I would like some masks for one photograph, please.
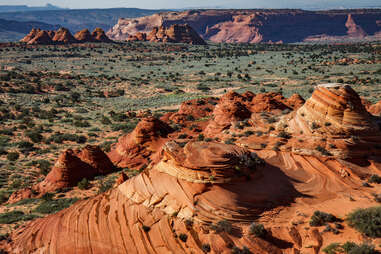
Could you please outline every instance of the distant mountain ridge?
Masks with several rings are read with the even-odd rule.
[[[0,5],[0,13],[7,12],[18,12],[37,11],[56,10],[61,10],[66,9],[50,4],[46,4],[46,6],[31,7],[26,5]]]

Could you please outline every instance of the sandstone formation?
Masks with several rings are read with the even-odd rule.
[[[78,41],[73,37],[73,36],[68,29],[64,28],[59,28],[61,29],[57,30],[53,38],[52,39],[54,42],[67,44],[70,43],[74,43]]]
[[[135,168],[140,167],[143,165],[147,165],[151,159],[152,155],[159,151],[164,141],[163,141],[172,130],[170,126],[158,119],[152,117],[148,117],[141,120],[134,130],[134,131],[127,135],[121,137],[116,144],[112,147],[111,151],[108,155],[113,163],[117,166],[123,168],[127,167],[130,168]]]
[[[51,35],[48,31],[41,30],[30,40],[26,43],[33,45],[48,45],[53,43],[53,41]]]
[[[85,30],[82,30],[76,33],[74,36],[79,42],[93,42],[95,41],[93,37],[88,29],[83,29]]]
[[[381,116],[381,101],[379,101],[379,102],[373,105],[370,105],[369,108],[369,112],[374,115],[379,116]]]
[[[108,38],[103,30],[104,29],[98,28],[97,28],[91,33],[93,34],[91,34],[95,41],[98,42],[110,43],[113,41]]]
[[[294,152],[305,153],[314,153],[313,150],[317,152],[315,147],[322,147],[317,149],[324,153],[333,155],[340,158],[358,157],[366,154],[369,156],[376,153],[379,153],[377,144],[381,141],[381,130],[375,119],[369,114],[358,95],[349,85],[337,84],[324,84],[316,87],[316,88],[310,99],[300,108],[296,111],[286,116],[278,124],[278,128],[283,129],[281,126],[286,126],[285,131],[300,138],[304,137],[309,140],[309,145],[300,142],[293,144],[293,148]]]
[[[317,86],[311,97],[305,102],[298,94],[285,99],[280,93],[255,94],[249,91],[242,94],[230,91],[217,101],[214,97],[184,102],[177,113],[167,115],[160,120],[150,117],[142,119],[133,132],[120,138],[109,154],[112,161],[120,167],[141,168],[140,174],[130,178],[123,172],[116,182],[115,188],[95,197],[83,200],[60,212],[41,219],[35,220],[13,231],[8,241],[0,241],[0,246],[13,253],[81,253],[231,253],[233,249],[248,250],[252,253],[285,254],[297,253],[318,254],[331,243],[350,241],[358,243],[367,241],[377,246],[378,240],[363,236],[343,222],[340,228],[331,222],[330,227],[337,227],[339,234],[329,231],[327,226],[316,227],[308,226],[309,218],[318,209],[344,219],[350,210],[375,206],[374,194],[381,192],[381,186],[374,184],[369,188],[364,185],[364,181],[374,174],[381,175],[381,130],[377,122],[379,118],[371,115],[366,109],[357,93],[350,86],[343,84],[326,84]],[[103,174],[109,172],[107,157],[94,147],[88,147],[81,151],[67,151],[61,155],[50,175],[42,184],[44,188],[70,182],[80,172]],[[186,119],[181,120],[186,114],[199,119],[200,133],[224,140],[231,137],[230,144],[208,140],[197,142],[191,134],[179,139],[194,122]],[[250,234],[250,225],[254,222],[264,224],[266,232],[261,238]],[[33,194],[33,189],[15,194],[15,198]],[[180,128],[175,130],[168,125],[180,118]]]
[[[379,39],[378,34],[381,34],[381,29],[378,25],[380,18],[380,10],[366,10],[314,11],[294,10],[193,10],[181,12],[167,12],[139,18],[122,18],[118,22],[107,34],[111,39],[118,40],[125,40],[139,33],[150,33],[154,28],[163,26],[168,28],[175,24],[188,24],[205,40],[216,42],[241,43],[278,42],[287,43],[318,40],[323,41],[327,39],[339,39],[343,40],[348,39],[356,39],[363,40],[365,37],[371,39]]]
[[[197,45],[206,45],[206,42],[196,33],[192,27],[186,24],[184,25],[174,24],[167,28],[163,26],[158,27],[154,27],[151,32],[147,34],[140,32],[137,33],[128,37],[127,41],[141,41],[160,42],[183,43]]]
[[[76,186],[78,182],[84,178],[91,179],[95,176],[108,174],[114,171],[115,167],[105,153],[97,146],[91,146],[89,145],[81,150],[74,150],[69,149],[61,153],[55,164],[43,181],[35,185],[31,188],[24,189],[17,192],[13,193],[9,199],[8,203],[14,203],[26,198],[29,198],[33,196],[41,196],[46,193],[54,191],[61,188],[71,187]]]
[[[211,116],[214,109],[215,105],[219,101],[215,98],[204,98],[200,99],[196,99],[188,101],[182,103],[177,113],[171,113],[169,116],[169,120],[170,120],[176,123],[183,123],[187,121],[191,121],[198,120],[204,118],[210,117]]]
[[[362,200],[361,207],[372,206],[370,189],[360,190],[362,176],[381,170],[372,166],[363,167],[344,161],[321,159],[317,157],[270,151],[259,151],[260,157],[264,158],[268,164],[256,162],[257,157],[245,149],[236,146],[207,142],[189,142],[184,148],[174,143],[167,143],[163,151],[163,158],[159,163],[152,165],[139,175],[128,180],[114,189],[90,199],[80,201],[69,208],[51,216],[33,221],[12,233],[10,242],[2,244],[13,253],[43,252],[68,253],[75,249],[77,253],[156,253],[203,253],[203,246],[209,246],[211,253],[230,253],[233,245],[241,249],[245,247],[253,253],[320,253],[323,247],[338,239],[333,233],[323,233],[317,228],[308,228],[305,224],[296,222],[323,206],[327,212],[344,217],[349,208],[356,205],[345,196],[349,193],[354,200]],[[261,239],[249,234],[249,226],[259,215],[266,223],[267,236]],[[362,235],[349,228],[339,236],[347,240],[357,241]],[[221,222],[232,223],[230,234],[213,226]],[[348,171],[348,177],[341,177],[339,169]],[[250,177],[239,177],[250,172]],[[298,215],[298,211],[303,211],[304,215]]]
[[[32,29],[30,33],[20,41],[28,44],[39,45],[62,44],[80,43],[93,42],[105,42],[107,43],[112,42],[105,34],[103,30],[99,28],[97,28],[90,34],[89,30],[87,29],[77,32],[74,37],[67,28],[61,28],[56,31],[47,31],[39,29]]]

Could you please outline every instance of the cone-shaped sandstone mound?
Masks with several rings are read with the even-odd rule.
[[[41,196],[46,193],[54,191],[61,188],[71,187],[76,186],[78,182],[85,178],[90,179],[98,175],[102,175],[114,172],[115,167],[105,153],[97,146],[91,146],[89,145],[81,150],[74,151],[69,149],[61,153],[55,164],[43,181],[35,185],[31,188],[23,189],[13,193],[9,199],[8,203],[14,203],[26,198],[29,198],[35,196]]]
[[[95,41],[100,42],[102,42],[109,43],[113,41],[109,39],[106,35],[103,29],[99,28],[96,28],[92,33],[91,35]]]
[[[163,138],[165,139],[169,133],[173,131],[169,125],[158,119],[152,117],[141,119],[133,132],[120,138],[109,154],[108,154],[112,162],[117,166],[123,168],[127,167],[134,168],[147,164],[150,160],[151,155],[159,151],[164,142]]]
[[[41,30],[30,40],[26,43],[33,45],[48,45],[53,43],[51,36],[47,31],[43,30]]]
[[[78,32],[74,35],[75,39],[76,39],[80,42],[93,42],[95,41],[93,37],[88,29],[83,29],[85,30],[82,30]]]
[[[21,38],[20,42],[24,42],[27,43],[33,39],[41,30],[42,29],[37,29],[33,28],[28,35],[26,35],[22,40]]]
[[[73,36],[68,29],[62,27],[62,28],[56,31],[54,38],[53,36],[53,41],[59,43],[66,43],[64,44],[70,43],[74,43],[78,42]]]
[[[381,133],[380,128],[375,119],[366,109],[359,96],[349,85],[337,84],[324,84],[316,87],[316,88],[310,99],[300,108],[296,111],[286,116],[279,122],[278,127],[281,129],[286,126],[285,130],[299,139],[307,138],[309,143],[299,142],[295,142],[293,145],[294,152],[299,152],[305,154],[314,154],[313,150],[319,150],[327,155],[331,154],[341,158],[357,157],[365,155],[373,155],[379,153],[378,144],[381,140]]]

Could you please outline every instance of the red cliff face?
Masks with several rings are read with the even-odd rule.
[[[144,33],[150,33],[154,27],[159,27],[163,26],[168,29],[174,24],[188,24],[205,40],[216,42],[245,43],[274,42],[280,42],[289,43],[320,39],[329,37],[345,39],[350,38],[356,38],[361,39],[366,36],[374,37],[381,33],[381,27],[378,26],[380,20],[381,10],[319,11],[314,12],[299,10],[194,10],[196,11],[174,12],[168,12],[140,18],[122,19],[107,33],[110,38],[117,40],[126,40],[129,36],[133,36],[139,32]]]
[[[154,27],[151,32],[147,34],[139,32],[134,35],[130,35],[126,41],[142,41],[161,42],[182,43],[198,45],[206,45],[205,41],[198,35],[192,27],[186,24],[182,25],[174,24],[167,28],[163,26],[158,27]]]

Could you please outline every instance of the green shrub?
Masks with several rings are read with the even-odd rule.
[[[17,152],[11,152],[7,154],[7,159],[10,161],[14,161],[18,160],[19,157],[19,153]]]
[[[10,212],[0,214],[0,224],[11,224],[20,221],[25,221],[34,219],[39,217],[39,216],[31,214],[24,214],[24,212],[23,211],[15,210]]]
[[[359,209],[353,212],[348,215],[347,219],[349,226],[350,226],[369,237],[381,237],[381,206],[377,206],[379,207],[375,207],[363,209]]]
[[[83,178],[77,185],[79,189],[84,190],[88,189],[89,187],[89,181],[85,178]]]
[[[329,222],[335,222],[339,220],[334,216],[334,215],[319,211],[315,211],[311,218],[309,223],[311,227],[312,226],[322,226]]]
[[[249,228],[249,232],[250,234],[255,236],[261,238],[265,236],[266,236],[267,232],[263,225],[261,224],[255,223],[255,222],[251,224]]]
[[[369,179],[368,182],[371,183],[381,184],[381,177],[379,175],[375,175],[376,174],[372,175]]]
[[[63,209],[67,208],[77,201],[79,200],[76,198],[69,198],[67,199],[62,199],[46,201],[43,202],[38,206],[34,209],[34,212],[45,214],[50,214],[55,213]]]
[[[180,240],[184,242],[186,242],[188,238],[188,236],[186,234],[182,233],[179,235]]]
[[[202,251],[205,253],[209,253],[211,250],[210,244],[202,244]]]
[[[378,253],[372,245],[364,244],[359,245],[353,242],[348,242],[341,244],[337,243],[333,243],[325,247],[322,251],[328,254],[339,254],[343,253],[350,254],[374,254]]]
[[[222,232],[231,233],[233,228],[231,223],[229,221],[225,220],[220,220],[222,221],[218,221],[217,224],[211,226],[211,228],[217,232],[218,233]]]

